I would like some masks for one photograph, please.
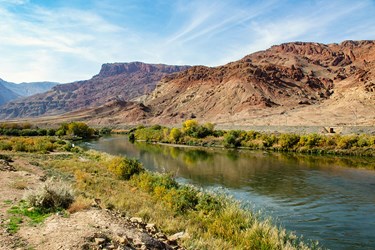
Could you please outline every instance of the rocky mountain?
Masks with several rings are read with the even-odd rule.
[[[2,80],[0,78],[0,105],[2,105],[12,100],[19,98],[21,96],[7,88],[2,84]]]
[[[58,85],[54,87],[48,92],[21,99],[7,104],[0,108],[0,119],[4,119],[26,117],[34,117],[44,115],[52,115],[61,114],[72,111],[98,107],[114,100],[127,101],[149,93],[154,90],[155,86],[164,76],[187,69],[189,66],[175,66],[160,64],[149,64],[138,62],[122,63],[103,64],[99,74],[88,80]]]
[[[350,119],[354,103],[362,103],[361,108],[374,103],[375,95],[375,41],[346,41],[339,44],[327,44],[300,42],[288,43],[274,46],[269,49],[246,56],[241,60],[217,67],[196,66],[180,73],[165,77],[143,103],[150,108],[153,115],[152,121],[163,123],[174,123],[189,118],[218,122],[254,123],[254,119],[264,119],[272,114],[280,116],[269,122],[273,123],[278,122],[282,114],[292,113],[303,108],[306,112],[313,107],[321,106],[320,113],[329,107],[337,107],[338,111],[332,110],[326,110],[335,114],[345,111]],[[375,113],[373,109],[367,110],[368,114],[367,118],[375,118]],[[306,120],[309,115],[305,113]]]
[[[10,82],[5,81],[1,79],[0,80],[0,105],[2,105],[8,102],[16,99],[21,97],[34,95],[35,94],[44,92],[49,90],[53,87],[57,85],[59,83],[49,82],[38,82],[22,83],[18,84]]]
[[[60,83],[54,82],[25,82],[17,84],[16,83],[6,82],[4,81],[0,83],[7,88],[21,96],[30,96],[36,94],[45,92],[51,89],[55,86],[59,84]]]

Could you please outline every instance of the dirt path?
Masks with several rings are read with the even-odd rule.
[[[93,202],[93,206],[86,210],[80,211],[72,214],[60,213],[55,214],[46,219],[43,223],[32,226],[28,225],[25,220],[17,233],[12,234],[8,232],[7,227],[11,215],[7,211],[12,207],[19,203],[27,189],[33,189],[42,184],[45,179],[44,171],[24,160],[15,159],[14,162],[0,161],[0,250],[17,249],[38,249],[43,250],[66,249],[183,249],[177,245],[177,239],[182,234],[169,237],[159,232],[154,224],[144,224],[140,218],[129,218],[118,212],[105,209],[101,209],[97,202]]]

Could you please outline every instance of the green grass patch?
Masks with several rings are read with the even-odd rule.
[[[9,220],[9,222],[7,226],[7,231],[12,234],[16,233],[19,229],[20,228],[20,224],[23,222],[23,218],[18,216],[11,216]]]
[[[32,208],[27,205],[26,201],[22,201],[17,205],[12,207],[6,212],[11,215],[10,220],[10,221],[7,226],[7,228],[8,232],[12,233],[16,233],[19,229],[21,224],[24,222],[24,217],[28,218],[29,224],[29,225],[33,225],[41,223],[48,217],[52,214],[50,211],[43,210],[35,208]]]

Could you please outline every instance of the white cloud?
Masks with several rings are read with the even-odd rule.
[[[368,39],[374,37],[375,17],[368,13],[375,10],[373,1],[369,0],[355,2],[349,1],[313,1],[300,3],[295,6],[289,5],[285,8],[287,1],[244,1],[240,0],[224,1],[192,0],[188,1],[180,0],[171,5],[168,20],[162,30],[143,29],[131,22],[131,15],[137,16],[137,11],[145,7],[137,0],[130,1],[125,4],[121,1],[106,2],[94,0],[92,8],[84,9],[72,6],[49,9],[34,4],[25,0],[0,0],[0,56],[0,77],[6,80],[18,82],[48,80],[67,82],[80,79],[86,79],[97,73],[101,64],[108,62],[139,61],[174,64],[196,64],[217,65],[238,59],[254,51],[265,49],[272,45],[290,41],[300,40],[322,42],[340,42],[340,39]],[[358,22],[354,24],[345,21],[349,17]],[[18,7],[22,8],[18,13],[13,10]]]
[[[118,55],[119,41],[121,41],[119,34],[123,35],[127,31],[122,27],[108,22],[92,12],[63,8],[53,11],[41,8],[37,6],[30,6],[27,15],[20,16],[0,7],[0,15],[3,17],[0,25],[0,32],[2,36],[0,43],[2,58],[11,58],[8,60],[0,59],[0,75],[5,79],[11,81],[28,81],[57,80],[66,82],[76,80],[78,76],[83,74],[87,78],[96,73],[98,66],[105,61],[107,57],[112,57]],[[62,68],[68,68],[70,64],[77,64],[75,72],[68,72],[61,74]],[[132,40],[132,35],[128,34],[128,39]]]

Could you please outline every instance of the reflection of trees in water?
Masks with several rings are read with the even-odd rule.
[[[237,161],[238,160],[240,156],[238,151],[236,150],[228,150],[227,154],[226,154],[229,159],[233,161]]]
[[[199,150],[192,149],[194,150],[186,150],[183,155],[183,159],[186,164],[191,166],[192,165],[197,164],[197,162],[203,162],[212,163],[213,157],[214,159],[213,154],[207,152],[203,150]]]
[[[331,168],[334,166],[353,168],[375,169],[375,160],[370,157],[346,156],[335,156],[327,155],[323,156],[313,155],[309,155],[293,153],[285,153],[281,154],[278,154],[277,157],[287,162],[295,162],[299,165],[314,169]]]
[[[115,140],[110,143],[106,143],[107,151],[116,150],[116,154],[123,150],[122,154],[128,154],[139,157],[147,168],[156,171],[172,173],[190,179],[203,186],[220,184],[230,188],[250,188],[257,193],[276,197],[282,199],[306,197],[306,194],[318,197],[331,190],[340,191],[339,188],[327,183],[327,176],[339,176],[346,168],[338,168],[334,166],[374,166],[374,160],[365,158],[326,156],[315,156],[287,153],[278,153],[257,151],[192,148],[183,148],[138,142],[133,145],[126,140]]]

